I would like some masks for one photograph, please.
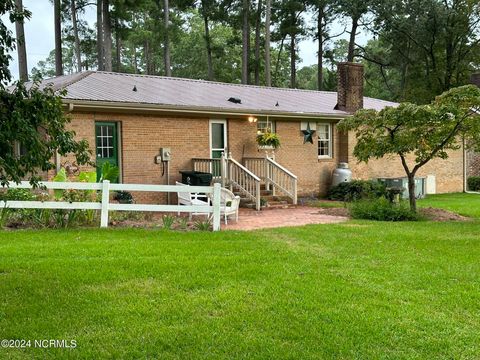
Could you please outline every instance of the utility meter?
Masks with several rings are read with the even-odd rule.
[[[160,151],[160,153],[162,161],[167,162],[171,160],[171,149],[169,148],[161,148]]]

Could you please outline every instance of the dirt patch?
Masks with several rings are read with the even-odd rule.
[[[337,216],[346,217],[350,217],[348,209],[344,207],[339,207],[335,208],[333,207],[331,208],[318,208],[318,213],[326,215]]]
[[[471,221],[472,219],[444,209],[434,208],[429,207],[427,208],[423,208],[419,210],[420,214],[429,220],[434,221],[444,222],[449,221]]]

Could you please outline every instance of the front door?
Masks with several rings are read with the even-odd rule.
[[[96,159],[97,181],[101,178],[102,167],[105,162],[109,162],[111,165],[118,166],[118,136],[117,123],[113,122],[96,122],[95,125],[96,147]]]
[[[227,124],[226,120],[210,120],[210,142],[211,158],[213,159],[220,158],[222,154],[226,152],[227,148]],[[215,168],[211,170],[214,176],[220,176],[220,168]]]

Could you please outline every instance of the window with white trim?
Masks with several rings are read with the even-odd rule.
[[[332,135],[332,125],[329,123],[317,123],[318,149],[318,158],[333,158]]]
[[[275,123],[271,121],[263,120],[258,120],[257,123],[257,134],[263,134],[268,132],[273,133],[275,133]]]

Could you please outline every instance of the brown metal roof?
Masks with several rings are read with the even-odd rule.
[[[42,84],[51,84],[55,90],[66,89],[67,93],[65,100],[96,102],[104,102],[122,104],[145,104],[179,108],[191,110],[195,109],[232,111],[244,113],[267,114],[279,113],[292,115],[297,114],[317,116],[332,116],[341,117],[349,113],[334,109],[337,102],[337,92],[332,92],[288,89],[224,83],[178,78],[120,73],[89,71],[45,80]],[[396,106],[396,103],[364,97],[364,107],[379,110],[387,106]],[[229,102],[229,98],[241,99],[241,103]]]

